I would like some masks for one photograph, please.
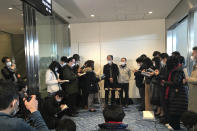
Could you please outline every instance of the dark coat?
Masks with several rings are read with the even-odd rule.
[[[12,71],[9,69],[8,68],[6,65],[1,71],[2,74],[5,79],[6,80],[15,81],[14,75],[15,73],[16,72]],[[17,77],[17,76],[16,75],[16,77]]]
[[[187,89],[183,83],[183,79],[185,78],[183,70],[180,68],[176,69],[176,70],[172,72],[171,81],[169,82],[165,82],[165,86],[167,87],[168,86],[170,87],[169,94],[168,100],[169,98],[168,113],[171,115],[180,115],[186,111],[188,110],[188,100]],[[177,92],[176,93],[176,88],[179,91]]]
[[[69,80],[69,82],[66,82],[62,84],[62,90],[64,90],[68,95],[75,94],[79,92],[78,81],[78,76],[75,74],[70,66],[67,65],[63,67],[63,75],[62,79],[65,80]]]
[[[91,71],[87,71],[89,72],[86,72],[87,82],[87,86],[86,84],[88,91],[88,93],[91,94],[98,93],[99,86],[98,83],[100,80],[101,79],[97,78],[95,72]]]
[[[109,64],[104,65],[103,72],[104,76],[105,74],[104,88],[110,88],[108,87],[112,88],[116,88],[118,86],[118,82],[119,70],[117,65],[113,63],[112,63],[111,67]],[[109,80],[110,76],[110,67],[112,69],[112,73],[113,83],[111,84]]]
[[[129,131],[131,130],[127,129],[128,125],[124,124],[116,124],[106,123],[102,123],[104,124],[99,124],[100,129],[97,131]]]
[[[44,119],[46,123],[49,128],[49,129],[53,129],[56,128],[57,124],[59,120],[59,119],[55,117],[55,114],[61,111],[60,106],[60,104],[56,101],[54,97],[49,97],[45,98],[42,109],[42,114]]]
[[[139,88],[144,88],[145,86],[144,81],[144,77],[145,76],[141,75],[142,68],[140,66],[139,71],[134,73],[136,86]]]

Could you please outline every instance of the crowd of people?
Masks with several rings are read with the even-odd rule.
[[[134,73],[136,86],[139,90],[140,97],[140,104],[139,111],[154,111],[156,117],[158,117],[161,123],[166,124],[170,127],[176,130],[180,130],[180,122],[183,114],[188,111],[188,104],[189,90],[188,83],[194,84],[197,83],[197,70],[195,67],[193,70],[190,77],[188,75],[184,57],[177,51],[173,52],[171,56],[166,53],[162,53],[155,51],[152,59],[143,54],[136,59],[138,69],[131,70],[127,64],[127,58],[123,57],[120,61],[120,64],[114,64],[112,55],[107,55],[107,63],[103,68],[103,75],[99,76],[94,72],[94,60],[88,60],[80,67],[80,57],[77,53],[68,58],[65,56],[61,57],[60,62],[53,60],[46,71],[45,80],[48,96],[42,99],[39,93],[29,96],[28,91],[27,82],[22,79],[20,75],[16,70],[16,66],[11,61],[10,57],[3,57],[1,62],[5,64],[5,66],[1,71],[5,80],[0,80],[0,130],[10,130],[14,129],[19,130],[45,130],[52,129],[70,131],[76,131],[76,124],[70,119],[64,118],[65,115],[72,117],[77,117],[79,108],[86,109],[91,112],[96,112],[94,105],[101,102],[99,91],[100,90],[99,83],[100,81],[104,80],[105,102],[103,113],[105,123],[99,125],[100,131],[110,129],[121,129],[126,131],[127,125],[122,122],[125,115],[122,107],[127,108],[130,103],[129,94],[129,84],[132,73]],[[192,60],[197,61],[197,47],[193,48]],[[114,97],[117,91],[119,96],[118,100]],[[22,118],[25,122],[17,118]]]

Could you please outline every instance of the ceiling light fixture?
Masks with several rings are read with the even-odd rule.
[[[148,14],[152,14],[154,12],[150,11],[149,10]]]
[[[10,7],[11,8],[7,8],[10,10],[14,9]]]
[[[92,18],[96,16],[93,14],[90,15]]]

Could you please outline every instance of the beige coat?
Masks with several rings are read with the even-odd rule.
[[[189,86],[189,110],[191,110],[197,112],[197,62],[193,67],[193,69],[191,75],[188,80]]]

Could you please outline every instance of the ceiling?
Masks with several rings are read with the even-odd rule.
[[[69,20],[68,19],[69,23],[74,23],[93,22],[97,22],[118,21],[138,20],[147,19],[162,19],[166,18],[169,14],[175,7],[180,1],[181,0],[53,0],[56,2],[60,5],[65,9],[67,10],[67,15],[72,17],[73,18]],[[91,14],[94,14],[96,16],[94,18],[90,17]],[[150,14],[149,13],[150,11],[154,13]]]
[[[22,7],[22,2],[19,0],[0,0],[0,31],[2,31],[14,34],[22,34],[23,32],[23,24]],[[7,8],[9,8],[11,7],[14,9],[10,10]]]
[[[180,1],[181,0],[52,0],[55,2],[59,5],[64,9],[64,16],[70,16],[73,18],[69,19],[65,19],[70,23],[98,22],[117,21],[137,20],[150,19],[162,19],[166,18],[169,14],[175,7]],[[3,31],[14,34],[19,34],[23,33],[23,25],[22,6],[22,2],[19,0],[0,0],[0,31]],[[90,17],[91,13],[95,15],[95,17]],[[14,8],[12,10],[8,10],[9,6],[10,7]],[[154,12],[152,14],[148,14],[149,10],[150,11]]]

